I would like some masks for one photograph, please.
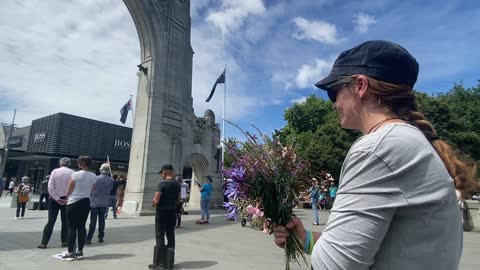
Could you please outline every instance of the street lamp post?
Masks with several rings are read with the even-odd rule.
[[[14,111],[14,114],[11,126],[9,133],[9,135],[6,139],[5,137],[4,148],[4,152],[5,150],[3,161],[2,159],[2,164],[0,172],[0,179],[3,178],[4,173],[7,161],[9,148],[9,144],[8,142],[12,136],[13,132],[15,119],[16,113],[16,108]]]

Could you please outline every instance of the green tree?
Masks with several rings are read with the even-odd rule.
[[[313,173],[325,170],[338,178],[343,161],[349,148],[360,135],[360,133],[342,129],[339,124],[331,102],[311,95],[304,103],[297,103],[286,109],[284,116],[287,123],[285,127],[273,134],[283,142],[290,143],[296,146],[298,153],[311,164],[311,168]],[[419,108],[434,125],[440,137],[455,146],[463,154],[469,157],[478,164],[477,168],[480,172],[480,80],[477,86],[466,89],[460,84],[455,84],[450,91],[432,96],[420,92],[416,92],[417,101]]]
[[[288,123],[283,129],[275,131],[275,136],[280,139],[283,143],[288,143],[295,146],[300,156],[310,163],[312,174],[314,175],[324,170],[330,173],[336,178],[338,178],[343,160],[348,150],[359,135],[359,132],[348,131],[341,128],[338,122],[336,114],[332,108],[332,103],[312,95],[307,98],[305,102],[300,104],[296,103],[285,111],[285,119]]]

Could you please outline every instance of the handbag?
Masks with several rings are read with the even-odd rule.
[[[27,194],[25,195],[20,192],[19,194],[18,192],[18,202],[21,203],[25,203],[29,201],[29,195]]]

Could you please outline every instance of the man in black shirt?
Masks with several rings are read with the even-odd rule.
[[[160,267],[165,267],[165,269],[172,269],[175,244],[175,238],[174,229],[176,221],[176,206],[181,200],[181,186],[173,177],[173,166],[170,164],[164,164],[159,173],[164,180],[161,180],[158,185],[154,197],[152,206],[156,207],[155,224],[156,245],[154,249],[154,253],[153,264],[149,265],[149,269],[157,269]],[[165,234],[169,243],[165,245]]]

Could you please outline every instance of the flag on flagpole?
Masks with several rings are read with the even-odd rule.
[[[112,170],[111,171],[111,166],[109,158],[109,155],[107,155],[107,163],[109,166],[109,168],[110,176],[113,177]]]
[[[217,84],[224,83],[225,83],[225,80],[226,68],[225,68],[221,75],[218,77],[213,87],[209,96],[207,97],[206,102],[209,102],[213,96],[214,93],[216,88]]]
[[[120,122],[123,122],[121,123],[125,124],[127,117],[129,109],[130,110],[132,110],[132,102],[131,97],[127,102],[121,109],[120,111],[121,115]]]

